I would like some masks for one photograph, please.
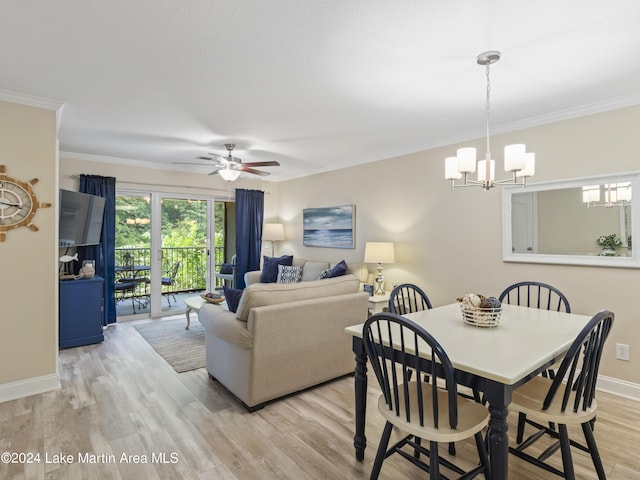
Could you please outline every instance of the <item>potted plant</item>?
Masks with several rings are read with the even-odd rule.
[[[613,234],[600,236],[597,240],[597,244],[603,247],[600,256],[617,256],[617,248],[622,246],[622,242],[617,236],[617,234]]]

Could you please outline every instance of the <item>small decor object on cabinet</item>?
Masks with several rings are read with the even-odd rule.
[[[374,286],[371,284],[364,284],[363,287],[363,291],[367,292],[370,295],[368,296],[373,296],[374,294]]]
[[[87,278],[85,279],[92,278],[95,274],[95,261],[93,260],[84,260],[83,265],[80,270],[79,275],[83,278]]]
[[[50,203],[39,203],[32,188],[39,180],[34,178],[27,182],[23,182],[7,176],[5,165],[0,165],[0,243],[5,240],[5,232],[9,230],[21,227],[26,227],[33,231],[38,231],[38,227],[31,222],[38,208],[52,207]]]
[[[354,248],[354,219],[355,205],[345,205],[341,206],[303,209],[303,244],[306,246],[323,247],[346,248]]]
[[[486,297],[481,294],[476,294],[470,293],[456,299],[460,303],[462,316],[465,323],[469,325],[480,327],[493,327],[499,324],[501,313],[501,303],[496,297]]]
[[[617,236],[617,234],[613,234],[600,236],[597,240],[597,244],[603,247],[600,256],[617,256],[617,248],[622,246],[622,242]]]

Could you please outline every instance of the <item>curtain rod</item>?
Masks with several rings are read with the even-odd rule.
[[[138,182],[128,181],[120,181],[116,180],[117,183],[133,185],[138,185],[160,187],[168,187],[172,188],[179,187],[176,185],[163,184],[155,183]],[[224,192],[228,197],[234,196],[234,194],[225,189],[217,188],[203,187],[186,185],[182,186],[181,184],[180,188],[194,189],[198,189],[202,190]],[[79,174],[74,174],[69,176],[70,178],[77,179],[81,178]],[[265,191],[266,196],[271,194]]]

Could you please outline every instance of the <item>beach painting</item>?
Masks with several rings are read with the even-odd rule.
[[[345,205],[341,206],[314,208],[303,209],[303,244],[306,246],[339,248],[355,248],[354,235],[354,221],[355,205]]]

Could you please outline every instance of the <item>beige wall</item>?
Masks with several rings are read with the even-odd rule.
[[[510,263],[502,262],[501,199],[499,188],[486,192],[476,187],[451,191],[444,177],[444,157],[455,154],[457,145],[417,153],[370,164],[285,182],[279,185],[278,204],[280,219],[285,223],[287,241],[280,244],[279,253],[291,252],[308,259],[362,261],[365,241],[394,241],[396,249],[396,264],[385,266],[387,289],[394,283],[409,281],[423,286],[436,306],[452,302],[467,291],[497,296],[508,284],[527,279],[544,281],[555,285],[567,295],[575,312],[590,315],[604,308],[615,311],[616,320],[604,357],[601,374],[640,384],[640,310],[635,302],[640,288],[640,271],[633,269]],[[537,127],[492,137],[494,155],[501,165],[503,146],[510,143],[526,143],[528,150],[536,153],[537,163],[535,181],[552,180],[638,170],[637,147],[637,127],[640,123],[640,105],[614,111]],[[302,247],[302,208],[348,204],[356,204],[356,248],[351,250]],[[615,360],[615,342],[631,344],[631,363]],[[466,143],[483,151],[483,140]]]
[[[38,201],[54,204],[52,208],[39,209],[32,221],[40,230],[36,232],[26,228],[13,229],[7,232],[5,241],[0,244],[0,312],[0,400],[17,392],[29,392],[33,383],[52,387],[57,384],[57,281],[56,214],[57,195],[56,114],[54,110],[39,108],[0,101],[0,164],[6,165],[7,175],[18,180],[27,182],[36,177],[40,180],[34,188]]]

